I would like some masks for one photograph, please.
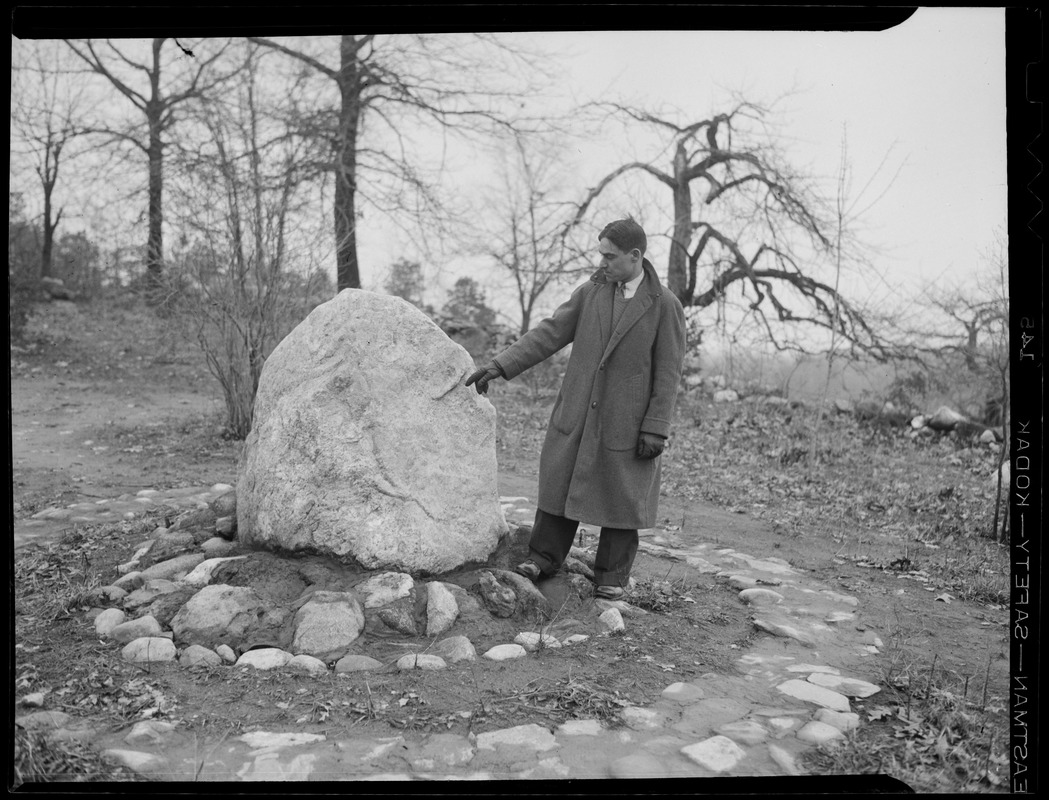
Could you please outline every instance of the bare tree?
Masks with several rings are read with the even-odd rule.
[[[114,44],[112,40],[64,40],[70,49],[87,65],[89,71],[102,77],[138,112],[139,120],[121,128],[109,121],[97,121],[88,131],[104,136],[108,143],[128,143],[146,156],[148,167],[148,232],[146,253],[147,285],[154,290],[159,288],[164,265],[163,220],[164,155],[167,134],[175,123],[177,110],[191,101],[197,101],[230,77],[230,73],[214,70],[226,49],[226,43],[213,47],[202,43],[189,49],[173,39],[159,37],[152,39],[146,52],[130,43]]]
[[[484,237],[477,250],[493,260],[511,278],[520,316],[520,334],[527,332],[541,296],[556,283],[590,269],[585,250],[573,244],[570,234],[574,205],[557,195],[563,188],[556,182],[563,168],[555,150],[540,144],[539,140],[515,133],[504,158],[500,186],[487,203],[493,222],[480,234]]]
[[[363,200],[381,212],[411,209],[414,213],[438,207],[435,195],[425,179],[420,157],[414,158],[410,132],[421,124],[436,124],[441,130],[472,131],[480,127],[509,125],[508,104],[515,104],[527,87],[503,88],[510,74],[541,75],[539,66],[490,35],[344,35],[338,39],[338,65],[324,49],[329,43],[306,40],[277,41],[255,36],[249,40],[303,63],[334,84],[339,97],[333,109],[323,105],[302,121],[304,129],[329,143],[332,155],[323,166],[334,175],[335,187],[333,206],[338,289],[361,287],[356,228]],[[415,198],[408,202],[400,193],[407,188]]]
[[[220,99],[202,102],[194,108],[195,129],[204,134],[199,141],[188,141],[174,151],[178,174],[185,179],[175,182],[175,208],[184,211],[179,221],[187,242],[168,277],[172,305],[199,344],[209,368],[222,387],[227,409],[227,429],[240,439],[250,431],[254,400],[266,357],[283,336],[309,312],[314,294],[294,243],[296,228],[308,214],[309,200],[304,194],[312,176],[304,166],[317,157],[310,142],[289,134],[278,122],[283,117],[259,97],[264,82],[259,73],[259,48],[246,44],[238,81]]]
[[[610,103],[595,104],[610,114],[656,131],[666,143],[662,154],[651,160],[624,163],[598,181],[579,205],[575,221],[581,220],[597,197],[625,174],[635,172],[655,180],[669,195],[671,225],[667,275],[668,285],[685,306],[704,308],[723,298],[734,284],[742,289],[749,310],[761,321],[771,341],[780,346],[769,320],[808,324],[836,334],[881,361],[897,353],[871,325],[867,313],[840,295],[834,286],[816,277],[815,263],[834,255],[833,216],[813,181],[792,168],[765,124],[770,109],[742,100],[731,110],[702,120],[682,124],[640,108]]]
[[[13,72],[11,123],[13,135],[12,157],[24,156],[30,160],[42,193],[43,208],[41,220],[42,241],[40,248],[39,278],[47,278],[53,276],[53,251],[56,234],[64,209],[55,205],[55,192],[62,166],[76,153],[70,151],[77,137],[83,134],[80,118],[83,108],[82,96],[63,79],[67,66],[62,63],[62,52],[48,42],[34,41],[25,53],[22,63],[16,63]]]
[[[1004,234],[998,231],[991,250],[981,255],[981,268],[969,286],[936,281],[926,287],[917,304],[921,317],[921,323],[908,325],[911,336],[922,343],[915,350],[927,374],[940,377],[936,382],[954,391],[957,396],[953,399],[968,413],[991,425],[1000,425],[1008,417],[1009,329],[1008,260]]]
[[[963,329],[964,333],[960,340],[943,345],[943,349],[959,352],[963,355],[966,366],[973,372],[981,370],[981,345],[985,338],[994,342],[1001,334],[1002,329],[1007,323],[1007,305],[1003,305],[1002,298],[994,295],[976,297],[964,290],[954,288],[947,290],[934,290],[928,300],[931,305]]]

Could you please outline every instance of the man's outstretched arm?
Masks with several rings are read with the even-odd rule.
[[[589,283],[581,286],[548,318],[539,323],[493,359],[492,365],[501,369],[503,375],[509,380],[556,353],[574,340],[577,326],[586,294],[594,285]]]

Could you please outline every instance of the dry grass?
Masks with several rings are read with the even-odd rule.
[[[964,676],[936,668],[935,659],[928,662],[908,662],[898,666],[887,695],[879,703],[866,711],[862,726],[835,747],[825,748],[810,757],[810,766],[829,774],[881,773],[899,778],[917,792],[948,793],[1007,792],[1009,759],[1006,726],[1007,700],[987,693],[992,680],[990,663],[983,675]]]
[[[566,678],[556,681],[545,678],[531,681],[523,690],[498,698],[494,702],[521,705],[533,712],[542,713],[558,724],[568,719],[599,719],[612,728],[622,726],[620,712],[631,703],[623,699],[617,691],[610,692],[578,677],[573,677],[570,673]]]
[[[14,757],[12,767],[12,781],[10,789],[26,788],[26,784],[69,782],[142,782],[143,778],[105,759],[88,745],[75,741],[56,741],[41,732],[29,731],[16,727],[13,742]]]

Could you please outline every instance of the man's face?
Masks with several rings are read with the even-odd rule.
[[[599,240],[598,251],[601,259],[600,266],[608,281],[613,282],[627,281],[637,276],[642,269],[640,252],[636,249],[626,252],[622,251],[606,237]]]

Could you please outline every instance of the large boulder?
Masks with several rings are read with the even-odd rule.
[[[349,289],[317,308],[273,350],[262,372],[254,408],[253,427],[246,441],[237,488],[237,536],[247,544],[281,551],[318,553],[370,570],[387,569],[422,575],[439,573],[488,558],[507,529],[498,495],[494,407],[462,382],[475,368],[468,353],[414,306],[396,297]]]

